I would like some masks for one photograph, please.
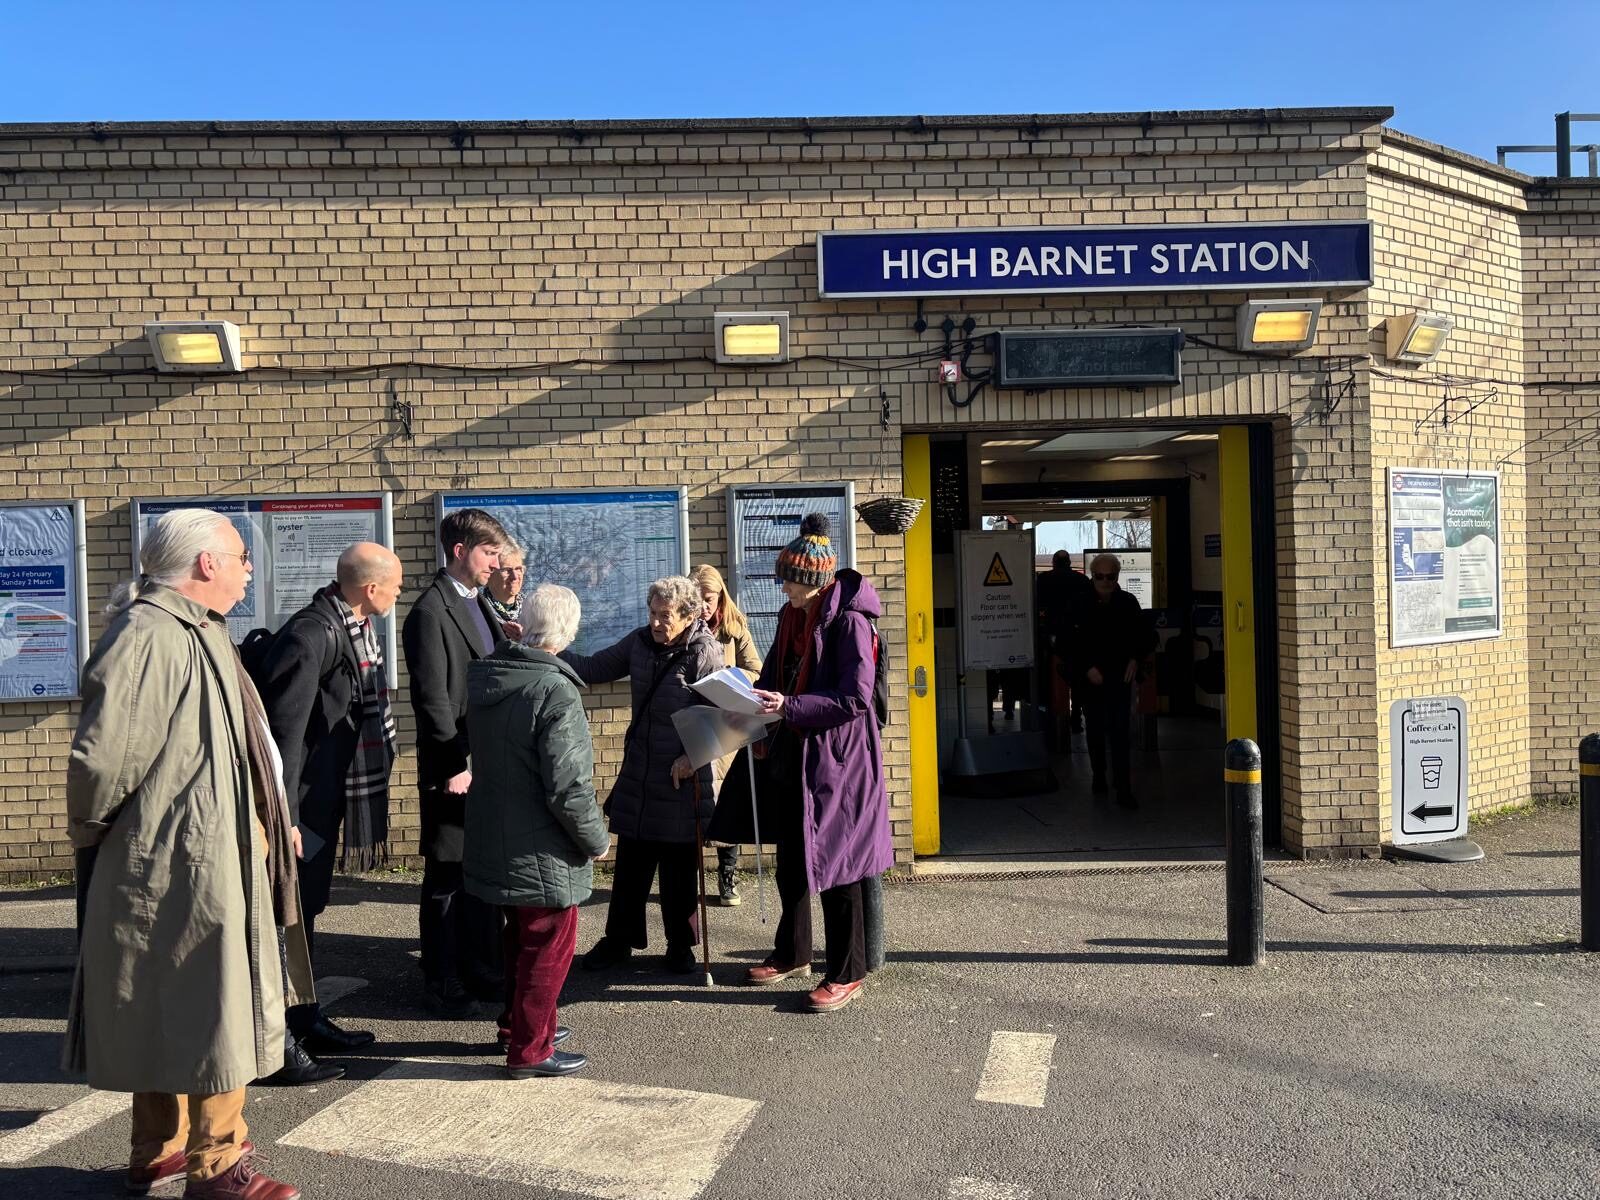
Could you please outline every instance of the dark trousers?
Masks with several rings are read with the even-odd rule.
[[[850,983],[864,979],[867,973],[867,959],[863,920],[864,907],[861,881],[824,890],[819,897],[823,914],[826,943],[825,952],[826,964],[825,983]]]
[[[1120,679],[1107,679],[1101,685],[1082,682],[1081,694],[1085,723],[1086,741],[1093,775],[1098,778],[1106,777],[1106,741],[1110,743],[1111,773],[1114,786],[1119,793],[1131,792],[1130,747],[1130,687]],[[1074,688],[1075,695],[1080,695],[1080,688]]]
[[[775,934],[773,960],[778,966],[791,967],[810,963],[813,957],[812,912],[802,843],[797,839],[784,838],[776,842],[775,880],[780,899],[781,911]]]
[[[500,909],[468,894],[463,885],[463,870],[461,862],[448,862],[429,857],[425,861],[421,892],[420,925],[422,965],[426,979],[433,985],[454,977],[472,992],[498,991],[504,971],[501,942],[503,918]]]
[[[507,1036],[507,1064],[513,1066],[531,1065],[549,1058],[554,1048],[558,998],[569,972],[577,942],[578,908],[508,907],[504,910],[505,1010],[498,1022],[502,1035]]]
[[[801,842],[788,839],[777,842],[776,880],[782,908],[774,940],[773,960],[778,966],[791,967],[812,962],[813,953],[811,904]],[[864,979],[867,973],[867,957],[863,918],[864,904],[861,881],[826,889],[819,896],[823,914],[825,940],[826,982],[847,983]]]
[[[648,946],[646,912],[651,886],[659,867],[661,912],[668,951],[699,944],[697,900],[697,847],[692,843],[666,843],[618,836],[611,894],[604,935],[614,943],[642,950]]]

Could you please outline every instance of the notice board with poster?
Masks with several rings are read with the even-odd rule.
[[[1499,473],[1392,468],[1388,472],[1388,502],[1391,645],[1397,647],[1496,637],[1502,634]]]
[[[1035,608],[1034,530],[995,532],[957,531],[956,554],[959,585],[958,631],[962,671],[1011,669],[1031,666],[1034,660]]]
[[[0,503],[0,701],[28,701],[78,698],[81,669],[88,653],[84,508],[81,501]]]
[[[209,508],[230,519],[250,553],[252,572],[245,598],[227,614],[229,634],[237,644],[253,628],[278,629],[320,589],[333,581],[338,557],[352,543],[369,540],[393,549],[392,507],[389,492],[361,494],[323,494],[135,500],[132,506],[135,571],[143,538],[161,515],[182,508]],[[391,687],[396,685],[395,613],[376,619]]]
[[[799,534],[802,520],[807,513],[822,512],[830,522],[830,540],[841,568],[855,566],[852,482],[769,485],[732,485],[726,489],[730,556],[724,575],[731,595],[747,617],[757,651],[764,659],[775,638],[779,615],[786,601],[774,571],[777,554]]]
[[[500,521],[525,553],[525,589],[548,581],[574,590],[583,610],[573,650],[587,655],[609,646],[648,621],[647,591],[650,583],[664,576],[687,574],[689,568],[686,488],[654,489],[575,489],[564,491],[499,492],[453,491],[437,495],[437,514],[440,521],[450,512],[471,507],[483,509]]]

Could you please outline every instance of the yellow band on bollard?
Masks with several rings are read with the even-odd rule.
[[[1261,782],[1261,773],[1260,769],[1250,770],[1237,770],[1225,768],[1224,775],[1226,783],[1243,783],[1248,784]]]
[[[1580,776],[1600,776],[1600,763],[1580,763]]]

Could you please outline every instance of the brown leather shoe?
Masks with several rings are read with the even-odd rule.
[[[180,1149],[149,1166],[130,1166],[125,1179],[125,1191],[132,1195],[145,1195],[156,1185],[168,1179],[185,1174],[187,1167],[187,1156],[185,1151]]]
[[[812,970],[809,962],[790,966],[782,965],[769,958],[760,965],[748,969],[746,980],[747,984],[754,986],[770,985],[797,975],[808,976]]]
[[[270,1178],[256,1171],[252,1165],[253,1149],[247,1142],[245,1151],[229,1169],[210,1179],[202,1181],[190,1178],[183,1196],[189,1200],[299,1200],[302,1192],[293,1186]]]
[[[807,1006],[809,1011],[821,1013],[835,1011],[847,1005],[859,992],[863,985],[863,980],[848,983],[824,983],[810,993],[807,998]]]

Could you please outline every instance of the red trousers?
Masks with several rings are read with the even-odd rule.
[[[569,972],[576,945],[578,908],[507,907],[505,930],[505,979],[506,1009],[498,1024],[503,1035],[508,1035],[507,1062],[509,1066],[527,1066],[543,1061],[553,1053],[559,995]]]

